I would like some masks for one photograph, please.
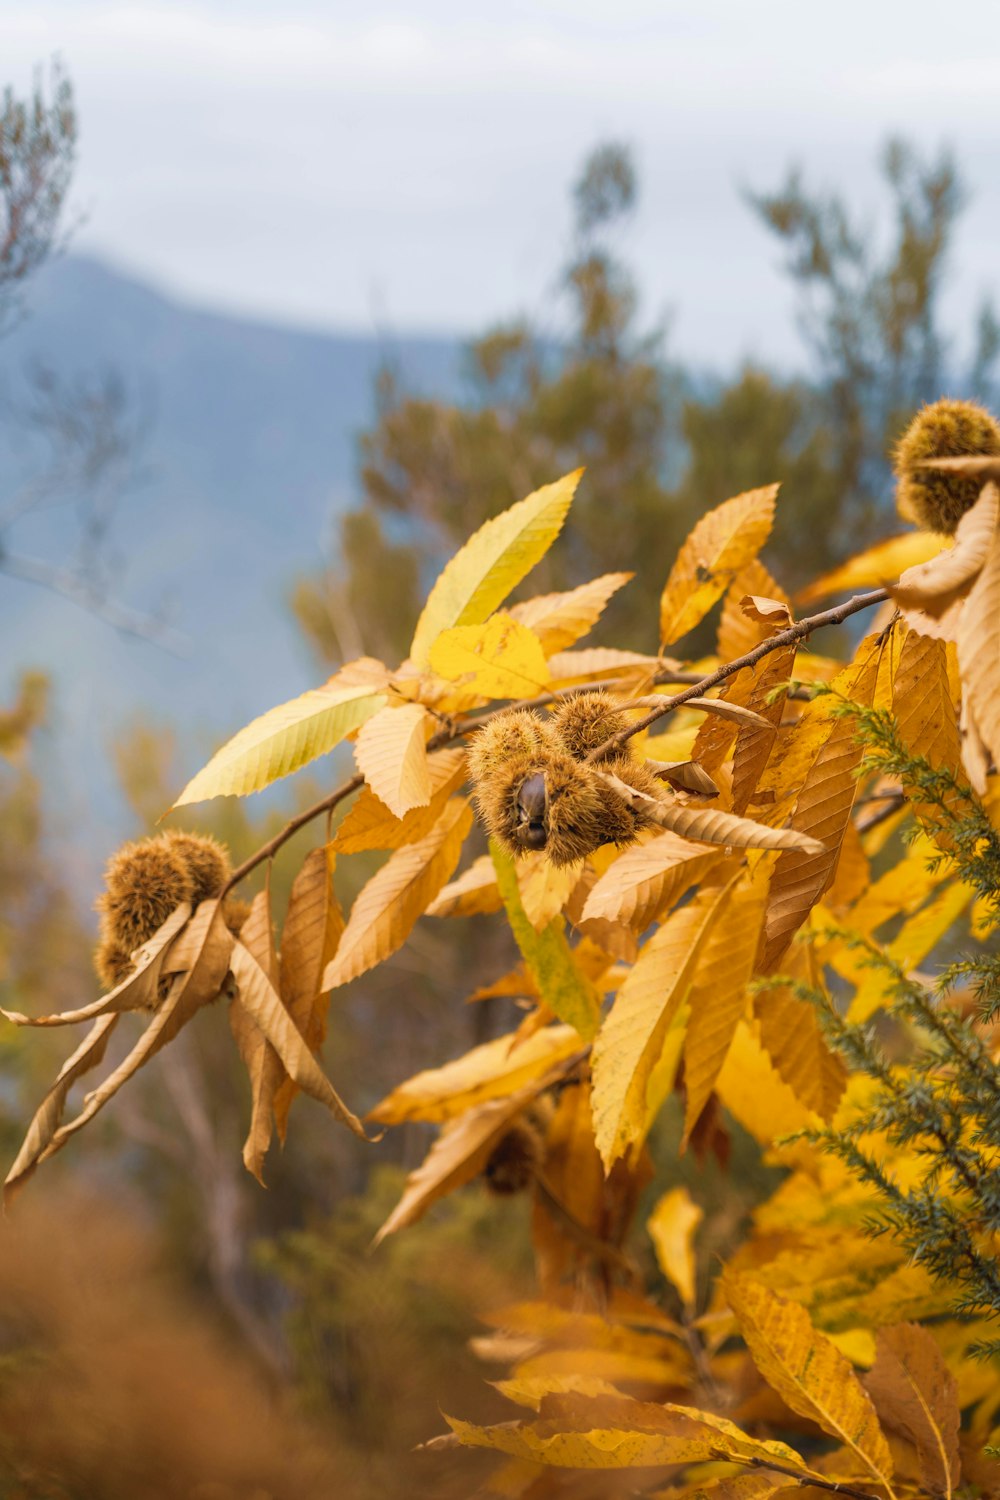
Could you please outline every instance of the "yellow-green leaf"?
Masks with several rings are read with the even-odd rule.
[[[515,940],[524,960],[538,987],[539,997],[555,1015],[575,1028],[583,1040],[590,1041],[596,1032],[600,1008],[600,996],[576,965],[566,937],[562,918],[554,918],[541,932],[537,932],[524,911],[513,861],[495,841],[491,841],[491,850],[499,888]]]
[[[459,626],[483,623],[545,554],[561,530],[582,473],[582,468],[532,494],[484,524],[448,563],[435,584],[420,617],[410,650],[411,659],[419,666],[428,666],[432,644],[443,631]]]
[[[225,795],[246,795],[296,771],[309,762],[328,752],[387,704],[386,695],[364,686],[314,689],[276,707],[251,722],[223,746],[181,792],[174,805],[179,806]]]
[[[484,624],[455,627],[442,632],[430,648],[430,667],[442,678],[456,682],[478,697],[499,699],[533,697],[545,691],[550,681],[550,674],[540,642],[530,629],[519,624],[508,615],[500,612]]]

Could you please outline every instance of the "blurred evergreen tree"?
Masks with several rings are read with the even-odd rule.
[[[484,519],[561,473],[585,463],[588,475],[576,502],[574,535],[531,581],[531,592],[571,585],[602,571],[641,568],[640,576],[612,603],[601,625],[607,636],[640,649],[655,649],[656,598],[677,547],[699,514],[733,494],[780,478],[784,490],[773,554],[783,576],[796,584],[890,528],[888,449],[914,407],[947,391],[985,396],[1000,343],[1000,329],[990,306],[983,307],[967,372],[959,372],[952,343],[942,331],[940,306],[950,239],[964,197],[957,170],[948,155],[924,162],[910,145],[892,140],[881,157],[889,225],[863,230],[845,199],[812,191],[795,171],[777,193],[749,196],[751,207],[784,247],[810,361],[807,376],[788,376],[753,365],[717,382],[686,378],[667,361],[662,332],[640,329],[633,278],[611,247],[616,231],[635,207],[638,185],[629,150],[604,144],[591,153],[573,190],[574,238],[558,289],[569,320],[558,338],[519,320],[493,329],[469,346],[464,398],[454,404],[407,395],[389,370],[380,379],[378,421],[361,439],[362,506],[341,520],[337,567],[326,577],[299,581],[292,609],[321,660],[331,666],[364,650],[396,661],[406,651],[422,588],[448,553]]]

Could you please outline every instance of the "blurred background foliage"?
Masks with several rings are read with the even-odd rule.
[[[532,1279],[526,1205],[473,1186],[371,1256],[367,1245],[426,1143],[417,1127],[367,1149],[298,1102],[286,1149],[269,1161],[270,1191],[262,1192],[239,1163],[249,1107],[219,1007],[122,1094],[84,1150],[69,1149],[29,1191],[0,1238],[0,1494],[91,1500],[129,1496],[319,1495],[456,1497],[468,1492],[465,1466],[418,1460],[408,1450],[441,1427],[439,1406],[485,1421],[492,1400],[467,1345],[478,1309],[530,1294]],[[964,194],[955,164],[892,141],[883,152],[884,210],[878,230],[863,228],[850,203],[816,193],[800,174],[746,204],[772,231],[798,296],[809,376],[785,377],[761,357],[718,379],[693,378],[672,362],[664,330],[642,327],[638,293],[622,251],[640,184],[627,148],[611,143],[592,151],[572,189],[576,232],[546,327],[504,323],[469,344],[463,399],[444,403],[408,393],[389,366],[379,380],[377,422],[360,437],[358,505],[341,520],[335,569],[298,580],[290,607],[324,671],[364,651],[396,661],[405,653],[424,589],[443,559],[486,518],[564,471],[587,465],[571,530],[531,581],[531,593],[568,586],[605,571],[636,568],[639,575],[608,609],[601,636],[619,646],[655,650],[656,597],[677,547],[701,511],[740,491],[780,478],[784,496],[770,566],[791,587],[890,529],[887,451],[916,405],[943,392],[989,397],[999,339],[993,311],[984,308],[964,371],[940,319],[949,240]],[[401,954],[336,997],[324,1056],[328,1071],[356,1107],[367,1108],[404,1077],[511,1027],[511,1000],[462,1001],[514,964],[509,935],[478,917],[446,928],[425,922]],[[52,855],[46,829],[59,815],[59,787],[38,775],[39,741],[45,736],[45,661],[0,713],[0,997],[5,1008],[64,1010],[92,999],[91,931],[73,896],[73,873]],[[707,1210],[706,1243],[722,1251],[771,1180],[749,1138],[719,1134],[679,1168]],[[140,721],[117,741],[117,770],[136,836],[151,830],[182,778],[171,728]],[[0,311],[55,239],[76,134],[71,99],[59,79],[54,104],[39,115],[34,164],[49,162],[48,215],[23,260],[0,268]],[[0,1136],[8,1156],[65,1048],[65,1039],[0,1030]],[[237,863],[287,816],[230,801],[203,809],[190,824],[225,839]],[[293,871],[323,830],[311,830],[286,851],[270,876],[280,921]],[[675,1159],[681,1121],[675,1108],[663,1114],[660,1162]],[[354,888],[374,869],[374,856],[351,860]],[[293,793],[304,807],[320,790],[300,780]],[[337,877],[345,907],[355,891]]]

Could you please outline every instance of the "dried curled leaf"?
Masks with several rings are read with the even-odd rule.
[[[286,1075],[279,1057],[237,995],[230,1002],[229,1017],[231,1030],[242,1060],[247,1070],[251,1091],[251,1122],[243,1149],[244,1164],[263,1187],[263,1163],[272,1138],[274,1099],[279,1086]],[[269,886],[253,898],[250,912],[240,931],[240,940],[260,965],[275,988],[279,986],[279,967],[274,945]]]
[[[431,647],[441,633],[454,627],[482,624],[545,554],[561,530],[583,470],[578,470],[540,489],[485,523],[448,563],[434,585],[418,621],[410,651],[411,659],[419,666],[429,665]]]
[[[155,1008],[159,981],[167,951],[174,939],[184,928],[191,914],[191,907],[186,903],[181,903],[146,943],[132,955],[134,964],[133,972],[111,991],[86,1007],[41,1017],[30,1017],[20,1012],[0,1010],[0,1015],[18,1026],[46,1027],[80,1023],[107,1014]]]
[[[816,839],[792,829],[776,829],[715,809],[693,808],[672,802],[660,801],[630,787],[612,773],[601,773],[603,779],[632,806],[641,806],[650,820],[686,838],[737,848],[796,850],[806,854],[817,854],[823,847]]]
[[[917,609],[938,620],[965,594],[987,559],[996,527],[1000,494],[996,484],[988,483],[975,504],[959,521],[953,546],[921,565],[907,569],[889,591],[898,604],[911,609]]]
[[[1000,523],[996,520],[986,560],[964,606],[958,637],[958,659],[967,716],[974,724],[979,737],[996,765],[1000,765]]]

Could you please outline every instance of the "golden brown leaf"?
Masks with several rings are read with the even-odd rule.
[[[724,906],[733,875],[730,866],[714,871],[689,904],[675,911],[642,948],[638,960],[621,987],[594,1044],[592,1063],[592,1105],[596,1143],[607,1168],[642,1136],[647,1124],[646,1097],[650,1078],[659,1059],[670,1023],[686,1000],[693,970],[706,937]]]
[[[229,1016],[231,1030],[249,1077],[251,1092],[251,1122],[243,1150],[244,1165],[263,1186],[263,1162],[271,1143],[275,1094],[285,1075],[280,1059],[236,994],[230,1003]],[[278,962],[275,950],[269,886],[253,898],[250,912],[240,931],[240,940],[260,965],[276,989],[279,983]]]
[[[955,533],[954,545],[920,565],[908,568],[890,590],[897,603],[908,608],[921,610],[932,618],[940,619],[953,604],[967,593],[970,585],[983,566],[989,553],[997,521],[1000,492],[993,483],[985,486],[976,503],[961,519]]]
[[[70,1138],[93,1118],[135,1072],[174,1038],[199,1009],[216,998],[226,977],[234,941],[223,919],[220,900],[203,901],[193,915],[183,935],[191,966],[174,977],[167,994],[131,1052],[97,1088],[87,1095],[81,1112],[57,1131],[39,1160],[43,1160],[56,1153]]]
[[[847,1082],[846,1070],[839,1056],[830,1050],[824,1039],[814,1006],[807,1000],[798,998],[788,986],[763,990],[755,999],[755,1011],[760,1027],[761,1041],[780,1075],[806,1107],[828,1122],[832,1119]]]
[[[411,809],[402,819],[397,819],[367,785],[362,788],[340,825],[333,840],[333,849],[339,853],[352,853],[378,849],[396,849],[425,837],[435,825],[449,797],[459,789],[465,778],[465,751],[461,747],[437,752],[427,758],[431,795],[428,805]]]
[[[334,956],[345,927],[343,915],[332,884],[336,856],[330,847],[313,849],[307,856],[293,884],[282,934],[281,953],[280,996],[299,1032],[312,1052],[318,1053],[325,1036],[328,993],[322,982],[324,972]],[[284,1142],[289,1110],[297,1090],[293,1080],[288,1077],[280,1086],[274,1105],[275,1120],[280,1138]]]
[[[728,1268],[722,1277],[722,1292],[736,1316],[743,1336],[759,1371],[793,1411],[814,1421],[844,1444],[878,1484],[884,1485],[891,1498],[893,1470],[891,1455],[872,1402],[850,1364],[825,1336],[812,1327],[806,1309],[766,1288],[761,1283]]]
[[[907,1438],[916,1447],[923,1485],[933,1494],[950,1497],[960,1481],[959,1431],[961,1419],[957,1383],[931,1333],[925,1328],[909,1322],[877,1331],[875,1363],[863,1380],[885,1430]]]
[[[579,650],[570,650],[552,655],[548,664],[554,689],[606,678],[624,679],[628,681],[641,682],[653,676],[664,664],[659,658],[610,647],[592,647]]]
[[[775,502],[779,486],[773,485],[739,495],[715,508],[701,518],[681,548],[664,589],[660,611],[660,639],[662,645],[668,645],[684,636],[697,625],[732,583],[736,575],[754,559],[768,538],[773,523]]]
[[[401,819],[413,808],[427,806],[431,798],[431,784],[426,747],[428,718],[425,708],[418,704],[407,703],[397,706],[389,704],[362,724],[354,745],[355,761],[370,788],[396,818]]]
[[[110,1035],[120,1019],[120,1014],[112,1012],[97,1018],[87,1035],[63,1065],[55,1081],[36,1111],[17,1156],[5,1179],[3,1194],[4,1205],[8,1206],[14,1194],[32,1174],[46,1151],[61,1122],[68,1094],[75,1082],[89,1070],[99,1065],[103,1059]]]
[[[398,1086],[371,1111],[370,1118],[384,1124],[398,1124],[410,1120],[443,1123],[490,1099],[508,1097],[582,1050],[579,1035],[573,1026],[558,1024],[542,1029],[516,1047],[511,1036],[501,1036],[440,1067],[419,1073]]]
[[[764,596],[784,604],[790,616],[790,601],[758,558],[737,574],[726,594],[722,609],[717,639],[717,654],[722,662],[731,662],[748,653],[773,632],[773,624],[755,619],[742,608],[742,601],[749,596]]]
[[[562,1088],[545,1140],[544,1183],[570,1217],[587,1234],[600,1239],[609,1226],[606,1222],[606,1181],[602,1163],[594,1141],[588,1078],[583,1077],[576,1084]],[[543,1292],[555,1292],[572,1266],[580,1271],[590,1258],[588,1247],[572,1232],[563,1216],[553,1212],[549,1199],[536,1192],[532,1220],[532,1234],[539,1284]]]
[[[0,1010],[0,1014],[16,1025],[42,1027],[73,1024],[108,1014],[120,1014],[128,1010],[151,1009],[156,1005],[158,984],[168,948],[187,923],[192,911],[187,903],[178,906],[150,939],[132,955],[134,966],[133,972],[111,991],[88,1006],[47,1016],[31,1017],[20,1012]]]
[[[685,1115],[682,1147],[686,1144],[697,1121],[709,1099],[728,1052],[737,1025],[747,1008],[747,989],[753,969],[767,898],[770,870],[764,861],[752,873],[745,870],[731,889],[704,942],[694,970],[688,1000],[691,1012],[684,1044]]]
[[[325,1106],[338,1121],[344,1124],[362,1139],[367,1139],[363,1125],[346,1106],[322,1071],[288,1013],[279,995],[262,967],[241,943],[237,942],[232,950],[231,965],[242,1005],[271,1044],[281,1061],[285,1071],[301,1090]]]
[[[899,577],[903,571],[923,564],[938,555],[946,544],[946,538],[921,531],[912,531],[879,543],[818,579],[796,595],[796,603],[807,604],[833,593],[888,584]]]
[[[327,966],[321,979],[324,991],[346,983],[383,961],[402,946],[417,920],[453,873],[472,822],[472,811],[465,799],[455,799],[446,806],[436,826],[425,837],[394,852],[384,866],[366,884],[355,900],[335,958]]]

